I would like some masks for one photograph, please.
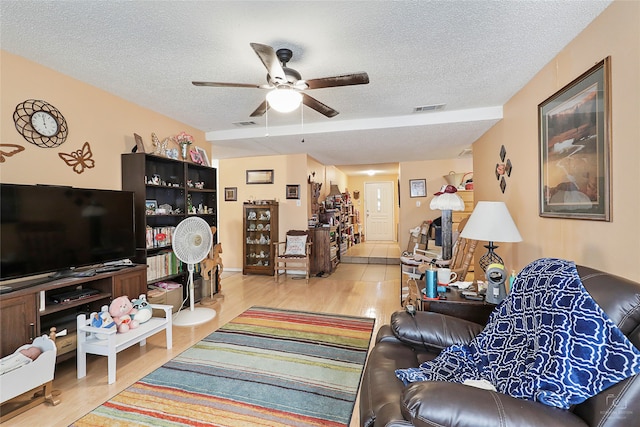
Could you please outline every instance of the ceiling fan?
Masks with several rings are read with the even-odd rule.
[[[330,118],[336,116],[339,112],[303,92],[312,89],[364,84],[369,84],[369,78],[366,72],[350,74],[307,80],[303,80],[299,72],[286,66],[293,56],[291,49],[282,48],[276,51],[270,46],[257,43],[249,43],[256,53],[267,70],[267,84],[262,85],[238,83],[208,82],[195,81],[191,83],[196,86],[253,88],[270,90],[265,99],[253,112],[250,116],[255,117],[262,116],[271,107],[281,112],[287,112],[295,110],[301,102],[305,105]]]

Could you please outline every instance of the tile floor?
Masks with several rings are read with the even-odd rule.
[[[401,252],[397,242],[381,242],[374,241],[370,242],[364,242],[354,245],[348,249],[346,253],[341,256],[341,264],[378,264],[399,265],[399,260]]]

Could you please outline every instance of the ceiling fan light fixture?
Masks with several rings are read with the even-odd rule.
[[[299,107],[302,101],[302,95],[297,91],[288,87],[286,88],[276,88],[266,94],[266,99],[270,106],[279,112],[284,113],[292,112]]]

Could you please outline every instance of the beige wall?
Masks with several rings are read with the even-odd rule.
[[[120,155],[130,151],[135,145],[133,134],[137,133],[142,136],[146,146],[146,151],[151,152],[154,148],[151,144],[151,133],[155,132],[161,140],[184,131],[195,137],[196,145],[205,148],[211,160],[211,151],[203,132],[117,97],[99,89],[7,52],[0,50],[0,112],[0,141],[5,144],[19,144],[26,150],[8,158],[0,167],[0,181],[7,183],[66,185],[78,187],[108,189],[121,189]],[[69,130],[67,141],[57,148],[41,148],[26,141],[16,130],[13,120],[13,112],[18,104],[28,99],[44,100],[56,107],[66,119]],[[59,157],[57,153],[70,153],[80,149],[85,142],[89,142],[95,163],[94,167],[78,175]]]
[[[224,265],[229,271],[242,269],[242,245],[244,241],[243,222],[243,202],[253,200],[277,200],[279,204],[279,236],[282,242],[288,229],[307,229],[307,211],[309,203],[309,192],[307,188],[307,154],[299,154],[232,159],[223,159],[219,161],[219,191],[224,194],[224,187],[237,187],[237,201],[224,201],[224,196],[220,197],[219,206],[219,216],[218,241],[222,244]],[[262,169],[274,169],[274,184],[246,184],[246,170],[259,170]],[[300,185],[300,200],[286,199],[286,185]]]
[[[401,206],[398,224],[398,240],[401,251],[406,250],[409,242],[409,230],[418,226],[425,220],[431,220],[441,216],[441,212],[431,210],[429,206],[434,193],[438,191],[446,182],[443,176],[448,174],[452,171],[463,173],[472,171],[472,158],[462,158],[459,159],[404,162],[400,163],[400,196]],[[413,179],[426,179],[427,189],[427,197],[410,198],[409,182]]]
[[[608,8],[504,106],[504,119],[473,145],[476,200],[501,200],[506,202],[523,238],[523,242],[515,244],[501,244],[497,252],[504,257],[507,268],[521,268],[531,261],[544,256],[565,258],[635,280],[640,280],[640,253],[637,246],[640,241],[640,103],[640,2],[616,1]],[[537,105],[607,56],[611,56],[612,81],[612,222],[542,218],[538,214],[538,136]],[[494,170],[500,148],[503,143],[514,167],[505,194],[501,193],[496,183]]]

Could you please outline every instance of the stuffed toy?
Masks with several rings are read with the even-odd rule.
[[[108,328],[115,327],[116,324],[111,316],[108,311],[109,307],[107,305],[103,305],[100,313],[95,313],[95,312],[91,314],[91,326],[98,328]],[[109,336],[102,334],[97,334],[96,332],[95,337],[99,339],[107,339]]]
[[[133,320],[131,316],[137,314],[131,302],[127,296],[122,296],[114,299],[110,305],[109,312],[117,326],[118,333],[125,333],[139,326],[139,321]]]
[[[140,323],[140,324],[144,323],[149,320],[152,316],[152,309],[151,305],[147,302],[146,295],[142,294],[136,299],[132,300],[133,308],[138,311],[132,316],[134,320]]]

